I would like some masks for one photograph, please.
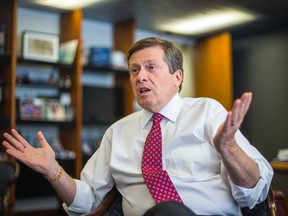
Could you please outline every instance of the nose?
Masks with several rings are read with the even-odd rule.
[[[147,74],[145,70],[146,69],[140,69],[137,76],[137,80],[140,82],[147,81]]]

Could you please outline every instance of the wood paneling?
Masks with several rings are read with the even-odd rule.
[[[1,116],[8,120],[6,125],[1,124],[1,133],[15,127],[16,115],[16,102],[15,98],[16,72],[16,38],[17,16],[17,10],[18,4],[17,0],[7,0],[3,1],[0,1],[0,24],[5,24],[5,54],[7,54],[9,59],[8,63],[2,63],[1,68],[0,78],[3,79],[3,95],[1,107],[1,112],[0,116]]]
[[[208,97],[213,98],[219,101],[225,108],[229,110],[231,108],[233,96],[232,70],[231,43],[231,37],[229,33],[222,33],[198,42],[195,47],[195,84],[196,82],[195,92],[197,97]]]
[[[75,125],[72,127],[61,127],[60,134],[60,138],[63,145],[65,149],[71,150],[75,151],[76,155],[76,166],[75,173],[77,178],[79,178],[82,167],[82,155],[81,142],[82,120],[82,71],[82,67],[80,63],[80,46],[78,46],[76,53],[73,70],[68,69],[68,71],[61,69],[61,74],[70,75],[72,80],[72,87],[70,90],[72,101],[72,105],[74,109],[75,121]],[[60,27],[61,37],[61,42],[65,42],[70,40],[77,39],[81,43],[82,23],[82,10],[76,10],[71,12],[67,13],[61,15],[61,23]]]
[[[0,140],[1,144],[0,151],[4,151],[2,144],[3,138],[2,133],[9,131],[16,126],[16,98],[15,94],[16,78],[16,56],[17,58],[16,49],[16,36],[17,18],[17,14],[18,0],[2,0],[0,3],[0,24],[5,24],[5,53],[9,59],[7,63],[0,64],[0,77],[3,81],[2,97],[0,118],[1,117],[2,121],[0,124],[0,132],[1,136]],[[11,195],[9,198],[9,204],[13,212],[15,208],[15,186],[13,183],[11,191]]]
[[[127,55],[129,49],[132,45],[134,43],[135,23],[133,20],[129,20],[124,22],[118,23],[114,25],[114,50],[118,50],[123,52]],[[134,112],[133,104],[134,98],[129,76],[125,77],[124,76],[118,77],[116,77],[116,86],[123,88],[125,101],[124,102],[124,115],[127,115],[133,112]]]

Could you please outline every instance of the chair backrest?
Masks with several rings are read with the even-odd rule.
[[[269,192],[265,201],[266,205],[267,213],[268,216],[277,216],[277,214],[276,203],[274,194],[272,189],[271,186]]]
[[[8,156],[3,156],[3,154],[0,158],[0,210],[2,215],[9,215],[13,209],[14,207],[14,201],[12,204],[11,199],[11,194],[13,186],[13,183],[15,186],[15,182],[19,174],[20,169],[19,167],[19,163],[14,159],[9,158]]]

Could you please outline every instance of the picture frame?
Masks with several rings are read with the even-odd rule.
[[[78,40],[76,39],[74,39],[60,44],[60,55],[59,59],[60,63],[64,64],[68,64],[69,65],[73,64],[75,57],[77,49],[78,44]]]
[[[57,63],[59,60],[59,48],[60,50],[59,35],[57,34],[53,34],[40,32],[32,31],[24,31],[22,34],[22,55],[23,59],[33,60],[47,62]]]
[[[71,112],[71,106],[67,106],[61,103],[59,99],[43,98],[33,98],[27,97],[29,98],[20,99],[18,102],[18,106],[17,111],[20,120],[44,121],[51,121],[58,122],[71,121],[72,117]]]

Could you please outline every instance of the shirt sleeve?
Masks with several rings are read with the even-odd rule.
[[[75,179],[75,181],[77,189],[76,191],[76,195],[73,202],[69,207],[64,203],[63,206],[64,209],[67,213],[70,216],[82,215],[84,213],[91,211],[92,207],[92,205],[94,202],[93,190],[92,189],[86,182],[78,180]],[[85,197],[85,199],[82,198]]]
[[[232,194],[234,198],[240,207],[246,207],[253,208],[257,204],[265,200],[267,196],[269,190],[273,175],[273,170],[269,163],[257,149],[252,145],[250,143],[240,131],[239,129],[235,135],[236,142],[245,153],[257,163],[259,171],[260,177],[255,187],[251,188],[244,188],[234,184],[229,177],[227,172],[222,162],[221,163],[221,174],[225,180],[230,186]],[[227,112],[219,103],[215,101],[211,107],[213,108],[209,116],[209,123],[207,129],[211,141],[211,143],[219,127],[223,122],[226,118]]]
[[[246,207],[253,208],[257,204],[265,200],[267,196],[271,183],[273,175],[273,169],[269,163],[254,146],[251,145],[246,138],[242,135],[240,131],[238,131],[235,136],[237,144],[241,147],[244,152],[257,163],[260,178],[254,188],[247,188],[241,187],[233,183],[228,174],[222,162],[221,165],[221,174],[226,180],[230,186],[232,194],[234,198],[240,207]]]
[[[264,159],[265,160],[255,160],[258,166],[260,177],[255,187],[251,188],[244,188],[234,184],[229,178],[229,181],[231,186],[232,194],[235,199],[241,208],[242,207],[247,207],[252,208],[257,204],[265,200],[267,196],[270,186],[273,174],[273,170],[268,162]]]
[[[110,172],[111,145],[110,140],[106,134],[110,132],[106,132],[103,137],[102,141],[99,148],[97,150],[88,161],[82,170],[80,180],[75,179],[76,185],[76,194],[73,202],[69,207],[63,206],[67,213],[72,216],[81,214],[89,212],[97,207],[101,202],[105,196],[114,186],[114,182]]]

